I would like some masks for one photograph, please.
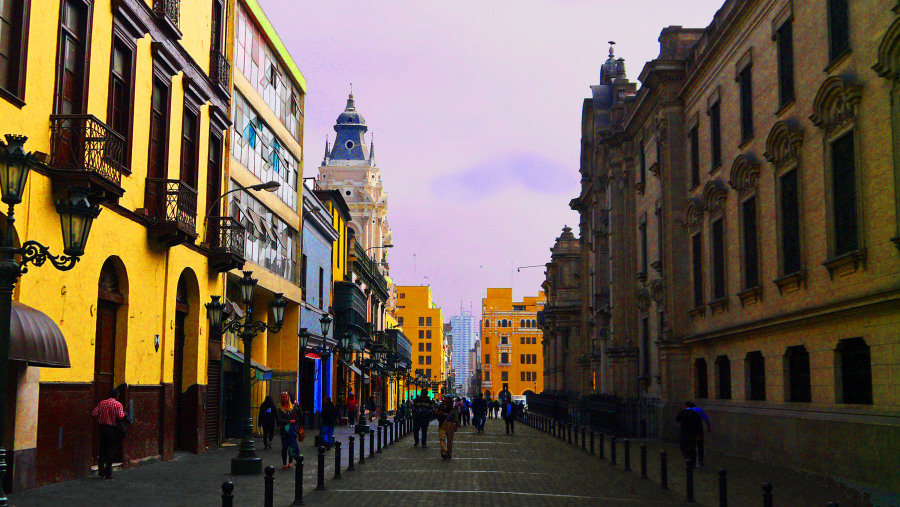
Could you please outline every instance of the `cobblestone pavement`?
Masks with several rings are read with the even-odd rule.
[[[516,424],[516,435],[506,436],[502,420],[488,420],[486,434],[478,435],[470,425],[457,431],[453,459],[441,461],[436,424],[430,426],[428,449],[413,448],[411,434],[371,457],[367,437],[365,464],[359,464],[358,439],[353,454],[355,470],[349,472],[346,448],[350,428],[337,428],[336,437],[344,443],[340,480],[334,480],[335,450],[326,453],[325,491],[315,491],[317,465],[313,430],[300,446],[306,462],[303,476],[304,498],[308,505],[351,505],[355,506],[416,505],[447,501],[471,505],[550,505],[659,506],[684,504],[686,474],[674,447],[648,441],[648,479],[640,479],[640,442],[631,442],[631,471],[624,471],[624,450],[621,439],[617,445],[618,465],[610,464],[610,442],[605,440],[605,460],[581,450],[581,443],[572,446],[523,424]],[[53,505],[138,507],[149,506],[221,506],[221,484],[228,479],[234,483],[234,506],[263,506],[264,481],[262,476],[232,476],[227,473],[238,446],[234,444],[202,454],[179,453],[173,461],[161,462],[115,472],[112,482],[92,477],[69,481],[10,495],[10,506],[21,507]],[[852,490],[831,481],[783,467],[764,464],[711,452],[707,458],[707,468],[695,470],[696,505],[718,506],[718,468],[729,469],[729,506],[762,506],[761,482],[772,482],[776,506],[823,507],[830,501],[840,502],[841,507],[872,505]],[[277,438],[273,450],[259,450],[264,466],[275,465],[275,506],[286,507],[294,500],[295,469],[281,470],[280,443]],[[669,452],[669,491],[659,488],[659,450]],[[895,495],[874,505],[897,505]]]

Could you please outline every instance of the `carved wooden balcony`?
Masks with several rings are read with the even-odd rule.
[[[193,243],[198,235],[196,231],[197,201],[197,191],[183,181],[171,179],[146,178],[145,210],[150,222],[149,228],[155,236],[157,241],[170,247],[186,243]]]
[[[226,56],[216,49],[212,49],[210,53],[210,77],[223,91],[228,92],[230,83],[231,67]]]
[[[171,33],[175,38],[180,39],[182,35],[180,31],[180,0],[153,0],[153,11],[157,18]]]
[[[243,225],[233,217],[227,216],[208,217],[207,225],[207,240],[209,244],[209,256],[210,268],[218,273],[242,268],[245,262],[244,250],[246,238],[246,231]]]
[[[126,143],[123,137],[92,115],[51,115],[51,152],[48,166],[55,192],[64,190],[72,186],[80,186],[88,189],[94,202],[114,202],[125,193],[121,185],[122,172],[128,172],[125,166],[126,154]]]

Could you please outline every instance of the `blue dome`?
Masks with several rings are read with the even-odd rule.
[[[344,124],[353,124],[364,125],[365,121],[364,117],[358,113],[355,107],[354,97],[352,93],[351,93],[348,98],[346,107],[344,112],[341,113],[337,119],[336,123],[339,125]]]

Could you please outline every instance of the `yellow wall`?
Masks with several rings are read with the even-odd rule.
[[[412,371],[419,369],[426,370],[431,369],[431,381],[441,381],[446,373],[444,366],[443,335],[443,318],[441,310],[434,305],[430,286],[397,286],[397,305],[396,315],[402,326],[405,334],[412,344]],[[419,325],[420,318],[424,319],[431,318],[431,325]],[[420,344],[424,345],[431,344],[431,351],[419,351]],[[425,337],[430,330],[431,338],[420,338],[420,330]],[[427,364],[426,358],[430,358],[431,364]]]
[[[182,272],[190,269],[194,281],[189,284],[190,310],[187,325],[183,387],[206,382],[207,323],[202,305],[213,294],[222,293],[219,278],[209,272],[207,257],[182,245],[167,249],[155,241],[145,226],[105,206],[94,224],[84,257],[72,271],[61,272],[48,265],[31,269],[20,281],[19,301],[41,310],[57,322],[67,340],[71,364],[69,369],[41,369],[40,380],[55,382],[85,382],[93,380],[98,276],[105,260],[114,255],[121,263],[122,284],[127,286],[126,302],[119,312],[115,381],[133,384],[155,384],[172,381],[174,346],[174,301],[177,282]],[[50,152],[50,117],[53,105],[59,13],[59,2],[45,2],[31,5],[25,103],[21,109],[0,98],[0,115],[4,120],[4,132],[27,135],[26,151]],[[118,204],[127,212],[143,208],[149,132],[149,117],[152,77],[151,36],[137,40],[130,175],[124,175],[121,184],[125,192]],[[52,204],[63,195],[52,195],[50,178],[32,170],[22,204],[16,207],[16,230],[21,241],[32,239],[48,245],[54,253],[62,253],[59,218]],[[110,0],[99,0],[93,4],[87,112],[106,122],[113,18]],[[203,70],[209,66],[211,1],[181,2],[182,45]],[[182,76],[172,78],[169,135],[169,176],[177,178],[181,151]],[[205,195],[209,129],[208,106],[202,106],[200,120],[197,230],[201,233],[206,202]],[[154,335],[160,335],[160,351],[154,349]]]
[[[521,320],[537,320],[537,311],[542,309],[547,297],[541,292],[537,297],[524,297],[523,301],[513,302],[511,288],[487,288],[487,297],[483,298],[481,328],[483,375],[489,372],[490,381],[483,377],[481,390],[493,398],[502,390],[505,382],[512,395],[522,395],[528,390],[537,393],[543,391],[543,371],[542,334],[539,328],[521,326]],[[504,351],[509,354],[509,365],[500,365],[501,355]],[[531,363],[521,361],[523,354],[533,356],[535,362]],[[530,372],[533,380],[522,380],[522,372]],[[502,319],[510,323],[506,328],[498,325]],[[501,344],[503,335],[507,337],[508,346]],[[503,380],[504,372],[507,376],[507,380]],[[489,355],[489,363],[485,358]]]

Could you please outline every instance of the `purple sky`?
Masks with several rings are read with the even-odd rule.
[[[723,0],[634,0],[628,1],[594,0],[526,1],[522,0],[386,1],[369,2],[290,0],[259,0],[309,83],[305,115],[305,176],[315,176],[323,155],[326,135],[334,139],[333,122],[344,108],[351,81],[357,105],[376,141],[376,157],[389,198],[389,217],[395,246],[390,254],[391,276],[398,285],[430,284],[447,321],[462,305],[478,314],[487,287],[513,287],[515,298],[536,294],[543,279],[543,268],[515,269],[519,266],[542,265],[549,260],[549,249],[565,224],[577,229],[578,217],[567,204],[579,191],[580,108],[591,84],[598,83],[600,66],[607,56],[609,39],[616,41],[616,56],[625,58],[628,78],[635,81],[644,63],[658,55],[658,34],[664,26],[706,27]]]

